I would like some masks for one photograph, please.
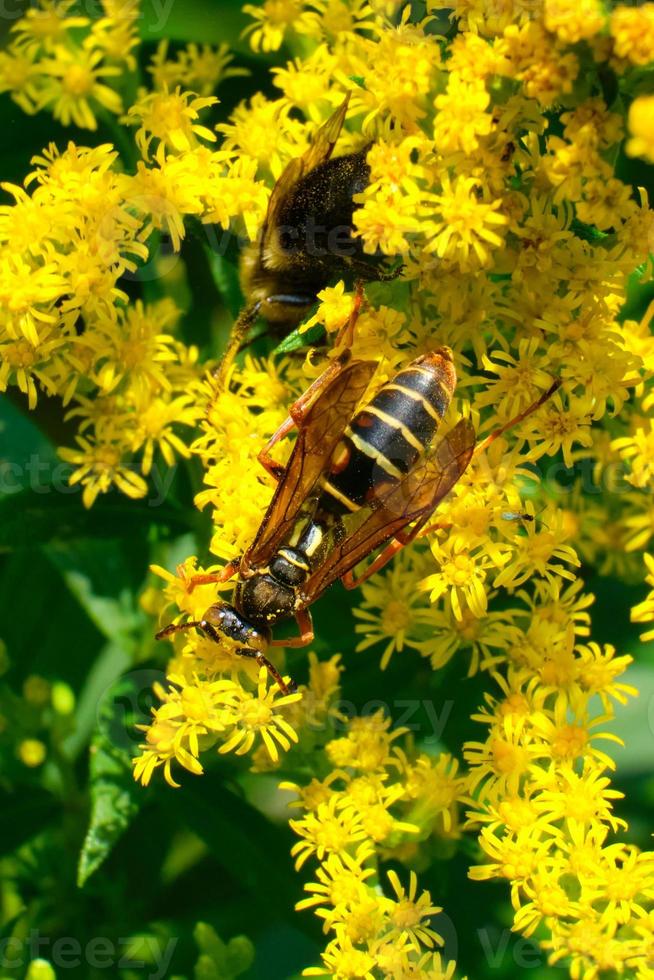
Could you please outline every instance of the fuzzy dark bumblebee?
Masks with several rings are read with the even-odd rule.
[[[317,294],[331,282],[341,278],[363,282],[392,278],[397,272],[389,270],[386,256],[364,254],[362,240],[354,234],[353,216],[357,206],[353,198],[369,184],[370,170],[367,159],[370,142],[356,152],[333,158],[332,153],[343,125],[349,100],[349,96],[318,131],[308,151],[289,162],[272,190],[264,223],[256,240],[244,250],[241,261],[241,285],[247,304],[236,321],[223,362],[223,373],[233,358],[254,320],[260,315],[283,334],[300,323],[317,299]]]

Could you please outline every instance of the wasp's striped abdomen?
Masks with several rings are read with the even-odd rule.
[[[381,487],[398,482],[406,475],[432,441],[438,426],[448,407],[457,383],[450,348],[441,348],[416,359],[379,390],[373,400],[353,418],[332,456],[330,467],[323,480],[319,509],[338,514],[355,511],[365,502],[374,497]]]

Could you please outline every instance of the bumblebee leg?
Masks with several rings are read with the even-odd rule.
[[[351,271],[360,276],[363,281],[368,282],[384,282],[391,281],[401,276],[404,269],[404,264],[392,270],[386,270],[382,268],[376,269],[368,263],[360,259],[352,258],[350,261],[350,267]]]
[[[265,667],[269,674],[277,684],[280,690],[284,695],[292,693],[296,690],[297,686],[292,679],[287,685],[280,674],[273,664],[259,651],[246,647],[236,648],[236,654],[243,657],[255,659],[258,665]]]
[[[562,379],[557,378],[541,396],[524,410],[494,431],[475,447],[474,454],[476,455],[486,450],[493,442],[507,431],[528,417],[545,403],[558,389],[562,383]]]
[[[323,390],[337,377],[350,359],[350,352],[348,348],[330,363],[329,367],[312,383],[290,408],[288,417],[273,434],[259,454],[258,459],[263,468],[277,480],[281,479],[286,468],[270,456],[271,449],[294,428],[301,428],[307,413]]]
[[[272,640],[271,646],[295,648],[303,647],[313,642],[314,636],[314,630],[311,615],[308,610],[301,610],[297,612],[295,617],[300,631],[301,636],[287,639]]]
[[[362,280],[358,280],[355,285],[355,296],[352,309],[349,317],[345,324],[339,329],[334,343],[334,347],[344,346],[347,350],[352,347],[354,340],[354,331],[360,312],[364,296],[364,288]]]
[[[218,366],[213,375],[217,391],[221,391],[224,386],[228,372],[239,350],[246,338],[249,330],[259,314],[261,303],[257,302],[241,311],[233,326],[227,345],[220,359]]]
[[[187,591],[191,593],[196,586],[213,583],[218,584],[226,582],[238,572],[240,566],[241,558],[233,559],[218,572],[194,575],[186,580]]]

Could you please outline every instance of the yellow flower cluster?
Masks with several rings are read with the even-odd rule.
[[[480,828],[480,844],[490,862],[470,870],[476,880],[499,877],[509,880],[515,914],[514,927],[528,936],[545,926],[551,963],[568,962],[573,977],[592,977],[603,971],[646,977],[652,938],[648,909],[654,886],[654,856],[625,843],[609,843],[609,833],[626,829],[626,822],[613,814],[613,803],[623,795],[611,787],[609,775],[616,765],[597,740],[621,741],[602,727],[613,717],[613,702],[622,703],[637,691],[617,679],[631,659],[615,656],[614,648],[576,641],[576,635],[587,634],[587,616],[565,601],[531,609],[531,623],[517,639],[506,675],[493,672],[500,689],[499,697],[489,695],[475,719],[487,727],[486,740],[467,744],[463,751],[470,768],[467,786],[475,801],[467,826]],[[539,633],[538,649],[532,644]]]
[[[455,760],[444,753],[435,758],[425,753],[407,753],[396,743],[407,731],[400,729],[390,730],[390,719],[381,711],[346,721],[336,702],[329,708],[336,692],[331,689],[326,712],[323,699],[320,713],[309,716],[319,741],[312,750],[313,767],[329,774],[304,783],[282,782],[280,788],[297,794],[293,805],[303,814],[289,823],[300,839],[292,849],[298,870],[314,857],[319,863],[315,881],[305,885],[308,896],[297,904],[298,910],[312,908],[323,921],[324,932],[332,936],[323,954],[323,966],[305,969],[304,976],[360,977],[372,980],[379,976],[405,977],[418,976],[427,980],[450,980],[455,970],[455,962],[445,962],[433,946],[442,946],[444,941],[429,923],[442,909],[433,906],[428,892],[418,893],[416,874],[411,870],[408,890],[394,871],[388,873],[393,896],[383,892],[378,860],[394,858],[407,861],[434,836],[452,840],[460,835],[458,805],[464,785]],[[313,661],[311,678],[334,669],[334,664]],[[300,747],[306,742],[300,734]],[[316,719],[324,723],[317,729]]]
[[[402,748],[379,714],[345,723],[334,708],[340,664],[311,658],[309,684],[285,697],[248,661],[209,639],[181,632],[135,772],[146,783],[159,765],[174,786],[173,762],[197,775],[205,750],[250,754],[258,770],[286,763],[328,775],[294,785],[303,812],[294,822],[298,866],[314,857],[321,863],[305,904],[316,908],[330,938],[320,972],[339,978],[450,977],[454,968],[435,954],[431,898],[392,874],[387,895],[376,863],[389,857],[409,861],[431,836],[459,837],[461,803],[490,862],[473,871],[475,878],[503,878],[510,887],[517,930],[537,935],[552,957],[586,980],[611,971],[641,978],[651,976],[653,855],[608,838],[625,823],[612,813],[611,758],[595,741],[607,737],[614,704],[634,691],[618,679],[631,658],[590,640],[589,595],[577,575],[581,561],[626,580],[643,575],[640,554],[653,538],[654,346],[650,332],[651,308],[641,320],[619,318],[631,276],[650,276],[654,221],[646,196],[615,174],[619,151],[654,160],[651,89],[640,86],[654,61],[654,4],[606,6],[598,0],[505,0],[430,0],[424,20],[396,0],[271,0],[244,8],[253,18],[247,34],[255,51],[273,52],[288,44],[293,59],[272,69],[277,98],[256,95],[212,128],[215,84],[235,73],[226,50],[190,45],[172,58],[161,44],[151,65],[152,84],[123,106],[117,80],[134,59],[134,20],[120,17],[109,0],[99,21],[73,15],[68,2],[43,0],[16,24],[11,46],[0,57],[0,83],[27,113],[43,108],[87,128],[112,114],[117,146],[47,148],[0,215],[1,388],[17,384],[34,406],[39,388],[60,398],[79,421],[78,448],[64,450],[88,503],[111,487],[142,497],[157,449],[168,464],[191,453],[203,463],[204,485],[195,502],[213,513],[212,553],[223,562],[250,544],[273,488],[255,456],[285,416],[290,402],[323,367],[316,357],[244,358],[221,390],[173,331],[181,313],[169,297],[131,303],[125,280],[155,261],[161,235],[179,251],[189,218],[256,237],[272,184],[349,91],[351,99],[337,153],[369,146],[370,183],[356,198],[355,228],[367,253],[402,257],[403,280],[372,287],[358,322],[352,354],[379,360],[378,383],[417,353],[446,343],[453,348],[460,386],[449,419],[470,414],[482,439],[528,408],[559,378],[561,387],[536,413],[480,451],[437,515],[430,536],[364,585],[355,618],[360,650],[382,644],[382,666],[395,654],[422,657],[437,671],[458,653],[497,686],[477,716],[489,734],[464,748],[469,771],[459,773],[454,759]],[[198,569],[191,560],[167,582],[166,597],[183,614],[197,620],[216,599],[216,585],[189,586]],[[336,333],[348,316],[353,300],[341,283],[326,287],[312,323]],[[633,611],[638,622],[654,619],[651,596]],[[148,608],[162,615],[161,596]]]
[[[278,686],[268,687],[266,669],[261,668],[255,690],[249,691],[241,684],[227,679],[207,680],[195,674],[190,678],[170,672],[167,678],[169,689],[155,684],[155,692],[164,704],[153,712],[153,722],[148,726],[141,726],[147,733],[142,752],[135,761],[134,777],[147,786],[156,767],[163,765],[165,778],[171,786],[178,787],[170,771],[173,760],[197,776],[204,771],[198,760],[199,753],[208,749],[218,740],[222,741],[218,750],[222,754],[233,751],[240,755],[250,752],[259,736],[273,761],[278,759],[278,746],[287,751],[298,736],[279,710],[302,696],[298,693],[277,697]]]
[[[103,108],[117,114],[124,110],[119,93],[97,79],[114,79],[134,66],[138,5],[105,0],[100,20],[70,15],[71,2],[42,1],[14,24],[15,39],[0,56],[0,87],[7,89],[26,112],[49,108],[60,121],[94,129],[98,115],[120,134],[119,150],[107,143],[88,148],[71,143],[63,150],[52,144],[33,160],[35,168],[22,187],[2,184],[15,203],[0,207],[0,300],[3,312],[0,328],[0,391],[16,384],[34,409],[40,389],[70,407],[69,417],[79,419],[76,446],[62,448],[61,455],[71,466],[71,482],[82,484],[85,506],[114,487],[131,497],[144,497],[156,450],[168,468],[190,453],[181,433],[197,423],[203,371],[195,348],[174,337],[182,311],[157,289],[151,290],[152,302],[130,301],[129,282],[148,284],[166,273],[158,252],[162,234],[179,250],[187,215],[227,226],[232,219],[240,220],[254,233],[265,207],[265,190],[246,161],[227,151],[210,151],[201,141],[215,141],[215,134],[197,121],[199,112],[217,100],[183,91],[175,83],[194,82],[205,92],[225,78],[243,72],[227,68],[230,58],[225,49],[189,45],[163,75],[167,49],[160,45],[151,68],[156,88],[142,90],[122,121],[136,128],[135,142],[103,114]]]
[[[639,623],[646,623],[654,621],[654,558],[650,553],[645,553],[643,557],[647,569],[646,582],[652,587],[646,598],[632,609],[632,621]],[[654,638],[654,630],[650,629],[641,635],[641,639],[644,643]]]
[[[46,108],[65,125],[71,123],[92,130],[97,128],[96,114],[105,112],[117,115],[123,110],[122,97],[116,89],[119,77],[127,69],[133,69],[136,63],[133,50],[138,43],[136,27],[139,5],[118,0],[102,0],[103,16],[95,20],[72,12],[76,6],[73,0],[44,0],[30,8],[12,27],[15,37],[6,50],[0,53],[0,91],[7,91],[24,111],[31,114]]]

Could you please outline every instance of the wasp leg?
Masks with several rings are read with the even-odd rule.
[[[379,571],[403,548],[417,538],[436,530],[450,529],[452,525],[447,523],[436,523],[425,526],[426,520],[430,517],[429,513],[408,532],[398,532],[394,537],[384,548],[372,563],[365,570],[360,577],[355,578],[352,570],[345,573],[341,580],[346,589],[351,590],[358,587],[374,574]]]
[[[270,452],[274,445],[286,436],[296,425],[295,420],[289,415],[271,437],[266,445],[259,453],[257,458],[262,467],[277,481],[281,480],[285,472],[285,466],[274,460],[270,454]]]
[[[284,695],[292,693],[296,690],[297,686],[293,680],[286,684],[278,670],[274,666],[260,651],[250,648],[244,647],[236,648],[236,655],[255,659],[258,665],[265,667],[269,674],[277,684],[280,690]]]
[[[221,391],[224,386],[228,372],[236,356],[247,337],[248,331],[257,318],[262,302],[257,302],[241,311],[233,326],[227,346],[220,359],[218,366],[213,375],[217,391]]]
[[[231,560],[226,566],[218,572],[194,575],[186,580],[187,591],[191,593],[196,586],[207,584],[220,584],[226,582],[236,574],[240,568],[241,558]]]
[[[271,646],[294,648],[304,647],[314,641],[314,630],[311,615],[308,610],[301,610],[296,613],[296,621],[300,630],[300,636],[287,639],[272,640]]]
[[[486,450],[493,442],[507,431],[527,418],[545,403],[558,389],[562,383],[562,379],[557,378],[541,396],[524,410],[494,431],[475,447],[474,454],[476,455]]]
[[[347,349],[351,348],[353,344],[355,327],[360,313],[364,297],[364,286],[362,280],[358,280],[355,285],[355,296],[352,309],[349,317],[345,324],[339,329],[334,342],[334,347],[337,348],[343,346]]]
[[[258,460],[267,472],[279,481],[284,474],[285,467],[273,459],[270,454],[273,447],[295,427],[301,428],[307,413],[323,390],[338,376],[350,359],[350,351],[347,349],[331,362],[329,366],[306,390],[289,409],[289,415],[270,438],[258,455]]]

